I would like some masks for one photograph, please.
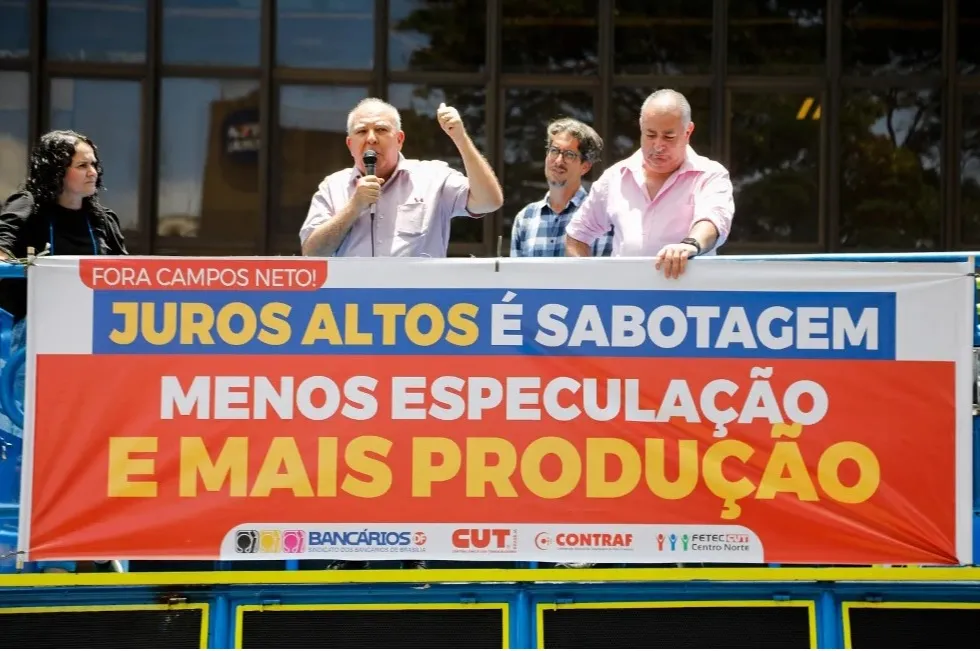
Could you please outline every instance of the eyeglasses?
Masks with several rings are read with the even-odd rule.
[[[548,146],[546,149],[546,155],[551,158],[561,156],[565,161],[570,163],[578,160],[582,157],[579,152],[571,150],[563,150],[553,146]]]

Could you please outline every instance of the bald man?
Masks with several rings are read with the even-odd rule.
[[[689,144],[694,128],[689,101],[678,91],[664,89],[652,93],[643,103],[640,114],[641,146],[633,155],[609,167],[592,187],[588,197],[566,228],[566,255],[583,257],[590,256],[593,242],[613,228],[612,256],[655,256],[657,269],[662,269],[667,278],[677,278],[685,271],[687,260],[699,255],[714,255],[728,237],[734,213],[733,187],[727,170],[720,164],[697,154]]]

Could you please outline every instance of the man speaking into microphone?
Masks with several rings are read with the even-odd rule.
[[[346,143],[353,159],[353,167],[332,173],[320,183],[300,232],[302,251],[305,256],[369,257],[445,257],[448,249],[451,218],[459,216],[479,218],[500,208],[503,203],[502,189],[492,170],[466,132],[458,111],[441,103],[435,119],[457,148],[464,163],[465,176],[442,161],[407,159],[401,153],[405,138],[399,113],[395,107],[379,99],[369,98],[358,103],[348,116]]]

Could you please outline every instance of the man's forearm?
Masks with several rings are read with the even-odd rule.
[[[326,222],[317,226],[304,243],[302,247],[302,252],[304,256],[332,255],[339,247],[345,236],[360,215],[361,208],[352,200],[339,212]]]
[[[466,175],[469,182],[469,198],[466,206],[472,213],[479,214],[491,213],[499,209],[503,204],[503,195],[501,187],[491,167],[477,149],[468,135],[464,135],[461,142],[456,144],[462,159]]]
[[[694,224],[690,232],[689,237],[697,240],[700,245],[702,252],[708,252],[713,248],[718,238],[718,230],[712,222],[707,220],[701,220]]]
[[[591,257],[591,246],[572,237],[566,234],[566,255],[570,257]]]

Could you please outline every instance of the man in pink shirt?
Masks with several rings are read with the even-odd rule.
[[[640,113],[641,148],[631,156],[613,165],[596,181],[583,205],[566,227],[566,253],[570,256],[588,257],[594,240],[614,227],[612,256],[655,256],[657,269],[663,268],[667,278],[677,278],[684,272],[687,260],[698,255],[713,255],[727,239],[734,213],[733,187],[726,169],[720,164],[697,154],[688,144],[694,129],[689,103],[683,95],[665,88],[652,94],[644,102]]]
[[[370,98],[360,102],[349,114],[347,144],[355,166],[331,174],[324,179],[312,199],[307,218],[300,231],[302,253],[308,256],[372,257],[446,257],[449,240],[451,218],[458,216],[481,217],[500,208],[503,203],[502,190],[491,168],[472,142],[456,109],[440,104],[436,117],[441,127],[458,148],[466,172],[465,176],[441,161],[406,159],[401,153],[405,137],[397,108],[379,99]],[[363,153],[372,149],[377,156],[375,173],[367,174]]]

